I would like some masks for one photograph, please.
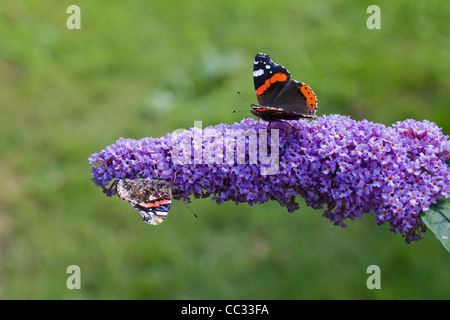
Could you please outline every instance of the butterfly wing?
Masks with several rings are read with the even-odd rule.
[[[274,99],[271,106],[275,108],[279,108],[288,113],[292,113],[294,115],[298,115],[298,118],[305,117],[316,117],[315,113],[317,109],[318,102],[316,96],[310,87],[306,84],[295,80],[291,80],[279,93]]]
[[[135,209],[137,211],[142,215],[143,221],[149,224],[154,225],[158,225],[163,222],[163,221],[167,215],[171,205],[170,203],[162,205],[160,205],[157,207],[144,207],[137,204],[132,204],[132,205]]]
[[[262,53],[258,53],[255,58],[254,63],[254,69],[253,73],[255,89],[258,101],[261,106],[271,106],[276,97],[283,89],[290,80],[290,74],[288,70],[282,66],[274,63],[271,59],[270,56]]]
[[[134,208],[140,213],[146,223],[153,225],[157,225],[163,222],[164,219],[167,215],[171,205],[172,195],[172,185],[164,180],[154,179],[119,179],[117,186],[117,192],[119,197],[131,203]]]

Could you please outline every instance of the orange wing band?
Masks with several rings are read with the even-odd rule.
[[[163,200],[152,202],[147,203],[143,205],[139,204],[143,207],[149,208],[156,207],[169,203],[171,203],[171,200],[167,199],[163,199]]]
[[[261,95],[270,87],[270,85],[276,82],[283,82],[287,80],[287,75],[283,73],[276,73],[270,78],[266,80],[264,84],[259,87],[256,91],[256,94],[260,96]]]

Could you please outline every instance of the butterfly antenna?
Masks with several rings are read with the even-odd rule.
[[[199,218],[198,217],[189,207],[184,201],[182,201],[188,209],[194,216],[195,218]]]
[[[189,207],[184,201],[182,201],[188,209],[195,217],[195,218],[199,218],[197,216]],[[172,183],[172,187],[174,188],[174,184],[176,180],[177,173],[179,168],[177,168],[176,173],[175,171],[174,178]]]
[[[238,91],[236,91],[238,94],[250,104],[252,104],[252,102],[244,96]]]
[[[238,91],[236,91],[238,94],[250,104],[252,104],[251,101],[250,101],[245,97]],[[238,110],[240,111],[233,110],[232,113],[243,112],[248,112],[248,110]]]

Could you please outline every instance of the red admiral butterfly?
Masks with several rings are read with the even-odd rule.
[[[266,121],[295,120],[302,118],[311,118],[316,117],[315,113],[318,102],[316,96],[312,90],[307,84],[294,80],[290,80],[290,74],[288,70],[282,66],[276,64],[271,60],[269,55],[258,53],[255,58],[254,63],[254,70],[253,74],[256,93],[259,105],[251,104],[253,114]]]
[[[120,179],[117,184],[117,193],[120,198],[131,203],[134,208],[140,213],[146,223],[153,225],[158,225],[163,222],[164,218],[166,217],[171,206],[172,199],[172,195],[181,195],[182,191],[180,188],[175,187],[170,183],[164,180],[158,179],[149,179],[139,178],[137,179]]]

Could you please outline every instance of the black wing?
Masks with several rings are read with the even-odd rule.
[[[273,100],[271,106],[275,108],[281,108],[285,111],[294,113],[303,117],[316,117],[315,112],[317,109],[317,100],[316,96],[312,90],[307,84],[294,80],[287,83]]]
[[[258,101],[261,106],[271,106],[275,98],[283,89],[290,80],[290,74],[288,70],[282,66],[274,63],[271,59],[270,56],[262,53],[258,53],[255,58],[254,63],[254,71],[253,73],[255,89]]]

